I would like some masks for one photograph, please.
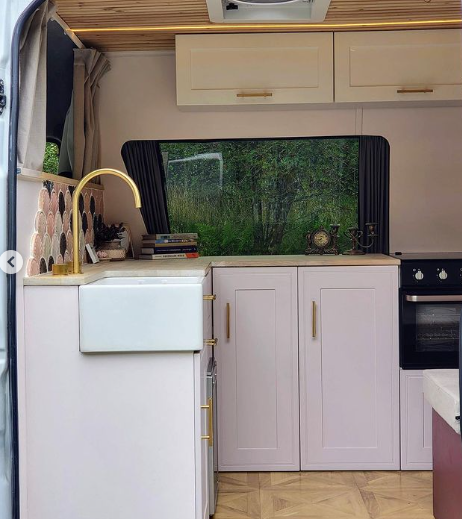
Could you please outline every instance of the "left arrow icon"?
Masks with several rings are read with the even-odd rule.
[[[20,253],[16,251],[9,250],[0,255],[0,269],[7,274],[14,274],[18,273],[21,269],[23,265],[23,259]]]

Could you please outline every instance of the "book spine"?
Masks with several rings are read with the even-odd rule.
[[[156,244],[163,245],[167,244],[186,243],[192,243],[197,244],[197,242],[195,238],[183,238],[185,239],[180,238],[177,238],[173,239],[161,239],[149,240],[152,241]]]
[[[156,234],[154,235],[154,239],[158,240],[171,239],[195,239],[199,238],[197,233],[174,233],[172,234]],[[148,239],[153,239],[150,235]],[[145,238],[145,236],[142,237]]]
[[[170,248],[165,248],[157,249],[159,248],[154,248],[154,254],[165,254],[186,253],[197,253],[197,247],[168,247]]]
[[[165,254],[143,254],[139,255],[139,259],[151,260],[172,259],[189,259],[198,258],[200,254],[196,253],[187,253]]]
[[[142,240],[142,245],[148,247],[167,247],[190,246],[197,246],[197,240],[185,240],[169,241],[169,242],[158,240]]]

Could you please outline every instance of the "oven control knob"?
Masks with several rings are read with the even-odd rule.
[[[421,281],[424,277],[424,276],[423,272],[419,269],[415,272],[414,277],[417,281]]]
[[[441,270],[438,274],[439,279],[442,280],[446,280],[448,277],[448,275],[445,269],[441,269]]]

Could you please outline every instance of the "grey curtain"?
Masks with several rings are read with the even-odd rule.
[[[366,222],[377,222],[379,236],[372,248],[366,252],[389,254],[389,203],[390,161],[390,149],[389,144],[383,137],[369,136],[361,136],[359,142],[359,229],[366,231]]]
[[[47,23],[55,11],[55,7],[51,2],[45,1],[27,21],[22,34],[20,46],[20,100],[18,134],[18,165],[24,173],[32,172],[36,173],[42,171],[46,140],[46,86],[47,34]]]
[[[93,49],[74,49],[74,65],[73,96],[64,127],[59,167],[59,173],[67,173],[72,171],[72,177],[79,180],[88,173],[100,167],[100,130],[98,113],[99,109],[99,81],[110,69],[110,64],[104,55]]]
[[[141,213],[148,233],[152,234],[157,233],[170,233],[170,227],[167,207],[166,184],[164,171],[162,167],[162,159],[158,144],[154,141],[129,141],[124,144],[122,148],[122,156],[128,173],[135,182],[139,188],[142,202]]]

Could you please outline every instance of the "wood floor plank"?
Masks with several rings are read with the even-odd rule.
[[[399,472],[370,471],[366,472],[312,472],[220,473],[218,501],[215,519],[413,519],[433,519],[432,506],[432,472]]]

